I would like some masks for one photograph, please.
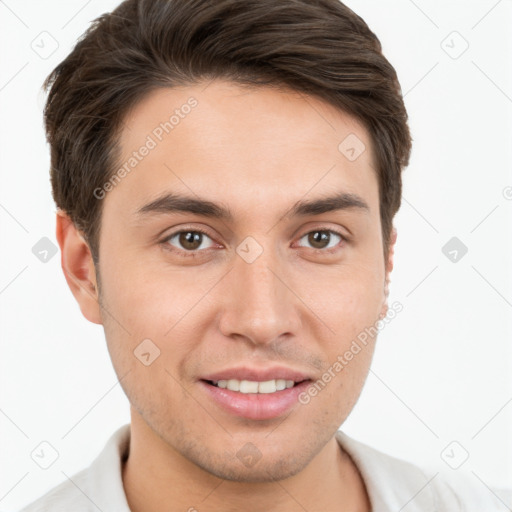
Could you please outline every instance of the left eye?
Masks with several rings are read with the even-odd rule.
[[[311,248],[320,250],[325,249],[329,249],[334,247],[342,240],[345,238],[340,234],[334,231],[330,230],[314,230],[304,235],[300,240],[306,238],[308,242],[314,247]]]

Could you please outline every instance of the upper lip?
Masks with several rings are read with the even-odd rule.
[[[310,376],[300,371],[280,366],[276,366],[258,369],[245,366],[241,366],[239,367],[231,368],[212,373],[200,378],[204,380],[214,381],[236,379],[237,380],[245,380],[262,382],[275,379],[292,380],[295,382],[300,382],[304,380],[309,380]]]

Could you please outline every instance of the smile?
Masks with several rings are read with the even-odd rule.
[[[297,383],[292,380],[278,379],[274,379],[261,382],[246,380],[230,379],[228,380],[208,381],[212,384],[220,388],[228,389],[229,390],[246,394],[253,393],[274,393],[289,388],[291,388]]]

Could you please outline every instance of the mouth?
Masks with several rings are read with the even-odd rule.
[[[290,413],[292,409],[299,404],[298,396],[305,391],[312,381],[310,378],[298,381],[282,379],[272,379],[264,381],[254,381],[233,379],[225,380],[218,380],[202,379],[198,381],[203,391],[208,397],[223,413],[227,413],[232,417],[241,417],[253,420],[270,420]]]

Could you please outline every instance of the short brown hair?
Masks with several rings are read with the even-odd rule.
[[[116,170],[119,148],[118,141],[124,115],[152,89],[195,84],[205,80],[224,78],[243,85],[283,87],[315,96],[357,118],[370,133],[377,169],[384,254],[387,258],[393,218],[400,206],[402,189],[401,171],[408,164],[411,146],[407,115],[395,69],[382,54],[381,43],[361,17],[337,0],[125,0],[114,11],[98,17],[79,40],[70,54],[49,75],[44,84],[49,93],[44,112],[47,138],[51,148],[51,182],[54,200],[84,235],[90,247],[95,263],[99,262],[99,237],[102,203],[92,192],[107,181]]]

